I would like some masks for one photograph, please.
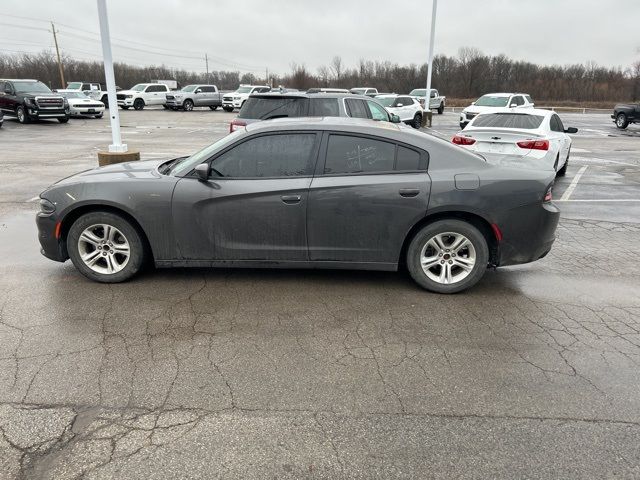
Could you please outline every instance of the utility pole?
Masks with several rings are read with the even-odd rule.
[[[208,55],[209,54],[205,53],[206,71],[206,78],[207,83],[210,83],[209,73],[208,60]]]
[[[51,22],[52,28],[52,32],[53,34],[56,51],[60,77],[61,83],[61,88],[66,88],[66,84],[65,82],[63,68],[60,55],[57,39],[56,31],[55,26],[53,22]]]

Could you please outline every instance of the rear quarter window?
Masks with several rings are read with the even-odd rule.
[[[336,117],[340,116],[340,111],[338,102],[338,98],[313,98],[309,100],[309,116],[327,117]]]

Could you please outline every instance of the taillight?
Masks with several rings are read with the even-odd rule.
[[[528,140],[526,141],[517,142],[518,147],[525,149],[539,150],[543,150],[545,151],[549,149],[549,140]]]
[[[452,143],[456,144],[457,145],[463,145],[465,146],[475,144],[476,140],[472,138],[458,135],[455,135],[452,139]]]
[[[551,185],[547,190],[544,196],[543,202],[551,202],[553,198],[552,191],[553,185]]]
[[[234,119],[230,124],[230,128],[229,132],[231,133],[241,128],[246,126],[246,122],[242,121],[243,120]]]

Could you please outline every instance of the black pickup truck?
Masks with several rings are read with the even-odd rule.
[[[618,104],[614,107],[614,111],[611,117],[616,125],[618,129],[626,129],[630,123],[640,123],[640,102],[635,104]]]
[[[5,115],[16,117],[20,123],[28,123],[33,120],[42,119],[56,119],[61,123],[67,123],[70,115],[69,104],[63,96],[54,93],[44,84],[36,80],[10,79],[0,79],[0,109]]]

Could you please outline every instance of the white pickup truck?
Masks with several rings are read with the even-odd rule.
[[[237,90],[223,95],[222,104],[223,109],[228,112],[232,112],[235,108],[240,109],[249,96],[254,93],[265,93],[270,91],[271,87],[263,85],[262,86],[244,85],[240,85]]]
[[[108,98],[106,88],[101,84],[97,82],[68,82],[67,87],[56,91],[60,93],[79,92],[86,94],[85,95],[89,98],[100,101],[108,108]]]
[[[136,85],[129,90],[122,90],[116,93],[118,106],[125,110],[132,107],[136,110],[142,110],[145,106],[156,105],[164,105],[166,101],[166,94],[170,91],[168,86],[164,84],[152,83],[144,83]]]
[[[437,110],[438,114],[442,114],[446,105],[446,96],[440,96],[438,91],[435,89],[431,89],[430,93],[429,106],[429,110]],[[408,94],[418,100],[423,108],[427,110],[425,106],[426,89],[414,89]]]

